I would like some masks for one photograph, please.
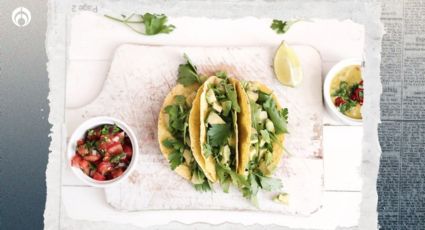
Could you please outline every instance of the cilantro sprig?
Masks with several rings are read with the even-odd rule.
[[[263,92],[259,92],[259,103],[262,103],[263,107],[267,112],[267,113],[274,125],[276,134],[287,133],[287,127],[288,111],[286,108],[278,110],[277,107],[276,103],[271,95],[267,94]]]
[[[104,16],[108,18],[122,23],[137,33],[145,35],[154,35],[158,34],[163,33],[167,34],[171,32],[175,29],[175,26],[171,24],[167,24],[168,19],[166,15],[162,14],[151,14],[153,13],[137,14],[134,13],[128,16],[122,14],[120,19],[109,15]],[[133,24],[144,24],[144,31],[136,28]]]
[[[198,75],[197,71],[197,67],[193,64],[187,54],[184,54],[184,58],[187,62],[184,64],[180,64],[178,70],[178,77],[177,82],[185,86],[187,86],[191,85],[195,83],[202,83],[201,80],[200,75]]]
[[[274,19],[271,24],[270,28],[276,31],[277,34],[283,34],[287,32],[291,27],[294,24],[300,20],[288,21],[286,21]]]

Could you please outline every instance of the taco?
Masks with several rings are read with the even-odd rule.
[[[199,105],[193,102],[198,88],[199,84],[184,87],[182,84],[177,84],[166,97],[163,103],[158,120],[158,138],[160,149],[163,155],[169,162],[171,169],[184,178],[188,180],[194,185],[195,189],[202,191],[206,191],[212,189],[208,179],[205,175],[192,151],[191,144],[191,137],[189,134],[189,115],[191,110],[192,104],[199,109]]]
[[[241,112],[238,118],[239,130],[239,148],[240,154],[239,158],[238,173],[247,176],[253,173],[260,176],[270,176],[279,165],[284,152],[283,151],[284,134],[287,133],[287,126],[288,110],[282,108],[273,92],[267,87],[261,83],[251,81],[237,84],[237,89],[241,99],[239,99],[245,103],[241,103]]]
[[[199,130],[199,141],[197,144],[197,136],[192,139],[192,146],[196,146],[194,152],[199,153],[201,160],[201,167],[205,170],[205,174],[214,182],[218,180],[226,193],[229,187],[232,182],[238,185],[239,179],[236,173],[238,166],[239,155],[238,152],[238,130],[237,115],[240,111],[236,87],[237,80],[228,77],[225,73],[221,72],[205,80],[202,88],[198,91],[200,110],[192,110],[190,122],[190,132],[197,134],[196,130]]]

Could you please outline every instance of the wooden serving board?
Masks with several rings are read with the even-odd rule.
[[[322,122],[323,108],[322,100],[321,61],[317,51],[307,46],[294,46],[295,52],[299,55],[304,74],[303,84],[296,88],[283,87],[275,78],[272,67],[272,62],[276,47],[185,47],[147,46],[124,44],[116,50],[107,79],[101,92],[96,99],[89,104],[77,109],[67,110],[67,127],[69,134],[81,122],[91,117],[105,115],[120,118],[132,127],[139,139],[140,156],[137,168],[127,180],[114,187],[105,189],[106,199],[111,206],[119,210],[131,211],[150,210],[248,210],[275,212],[287,214],[308,215],[318,210],[321,206],[323,182],[322,135]],[[217,185],[214,192],[200,193],[194,190],[191,184],[173,172],[160,152],[157,140],[157,118],[164,98],[176,82],[178,65],[184,62],[183,53],[188,54],[201,73],[210,73],[220,70],[226,70],[230,75],[240,79],[260,81],[272,88],[283,106],[289,108],[289,123],[288,128],[290,133],[286,137],[285,146],[290,155],[286,155],[274,176],[282,179],[285,192],[289,193],[289,205],[274,203],[271,199],[276,193],[259,192],[259,209],[242,197],[241,193],[234,188],[226,195]]]

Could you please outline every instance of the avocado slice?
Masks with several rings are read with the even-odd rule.
[[[208,104],[212,105],[213,103],[217,102],[217,99],[215,95],[213,90],[212,89],[208,89],[206,93],[206,99],[208,103]]]
[[[218,114],[213,111],[211,111],[208,116],[207,121],[207,123],[212,125],[217,124],[225,124],[225,122]]]

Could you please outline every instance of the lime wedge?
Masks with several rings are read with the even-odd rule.
[[[292,48],[288,46],[285,42],[282,42],[277,51],[274,58],[274,71],[277,78],[282,84],[291,87],[295,87],[299,85],[302,81],[302,76],[303,76],[301,67],[300,62],[298,57]]]

